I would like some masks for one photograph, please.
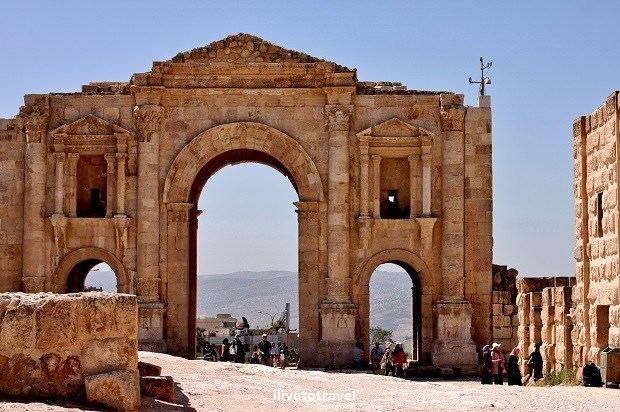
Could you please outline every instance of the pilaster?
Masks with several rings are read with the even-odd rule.
[[[109,153],[104,155],[106,161],[107,167],[107,184],[106,207],[106,212],[105,217],[109,218],[113,216],[113,207],[114,191],[116,162],[116,158],[115,154]]]
[[[68,175],[67,178],[67,186],[65,194],[66,209],[68,217],[74,218],[77,217],[77,179],[76,175],[77,171],[77,166],[79,158],[79,153],[68,153],[67,158]]]
[[[45,108],[34,109],[29,107],[24,107],[19,115],[24,119],[26,137],[25,160],[24,209],[23,242],[23,290],[28,293],[44,291],[45,282],[45,243],[44,218],[46,187],[46,148],[45,144],[49,115],[47,104]]]
[[[159,235],[160,227],[159,204],[159,138],[163,109],[160,105],[148,105],[135,106],[134,115],[138,138],[138,169],[137,250],[137,268],[138,298],[140,302],[159,302],[159,284],[160,280],[159,265]]]

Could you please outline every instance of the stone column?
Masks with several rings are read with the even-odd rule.
[[[107,180],[106,178],[107,185],[106,210],[105,217],[108,218],[112,217],[113,213],[114,186],[114,180],[116,165],[116,158],[115,154],[108,153],[104,155],[107,165]]]
[[[365,218],[369,218],[369,156],[366,149],[366,153],[362,153],[360,156],[360,217]]]
[[[28,293],[43,292],[45,285],[45,239],[44,222],[46,187],[46,152],[45,139],[49,117],[48,113],[41,114],[35,111],[29,114],[24,114],[26,139],[25,158],[24,209],[23,242],[23,290]]]
[[[421,187],[419,179],[420,155],[409,155],[408,158],[410,169],[410,218],[414,218],[418,215],[419,211],[418,207],[418,203],[421,198]]]
[[[349,122],[352,111],[351,106],[335,104],[337,105],[327,105],[325,109],[328,117],[329,140],[328,179],[328,261],[327,300],[336,303],[350,302],[349,289],[349,189]]]
[[[432,191],[431,168],[431,160],[430,147],[423,147],[424,152],[421,156],[422,162],[422,186],[423,190],[422,199],[422,214],[425,216],[431,216],[431,195]]]
[[[159,267],[160,258],[159,253],[159,235],[160,227],[159,204],[159,142],[160,126],[163,109],[157,105],[143,105],[134,107],[134,115],[138,137],[138,163],[137,224],[137,289],[139,302],[155,302],[159,301],[160,276]]]
[[[321,258],[320,241],[320,222],[319,218],[321,209],[326,207],[325,203],[314,201],[300,201],[294,203],[297,208],[299,245],[298,256],[299,290],[299,342],[300,358],[305,365],[316,365],[317,350],[320,331],[320,321],[319,316],[321,273],[320,264]]]
[[[373,217],[377,219],[380,218],[380,171],[381,155],[372,155],[371,157],[373,172],[373,176],[372,180],[373,186],[372,203],[373,209],[372,211]]]
[[[77,178],[76,180],[77,165],[79,158],[79,153],[69,153],[67,162],[68,164],[68,175],[67,190],[65,195],[66,199],[66,208],[68,216],[74,218],[77,216],[77,202],[76,198],[77,188]]]
[[[472,306],[464,297],[464,283],[465,277],[464,262],[464,126],[465,108],[461,105],[441,106],[443,146],[442,169],[442,187],[443,191],[442,220],[443,231],[441,264],[442,276],[442,295],[434,307],[437,329],[432,351],[432,363],[437,366],[455,366],[473,373],[476,369],[477,361],[476,348],[471,336]],[[430,214],[431,195],[430,148],[423,147],[422,161],[423,165],[423,214]]]
[[[188,316],[190,312],[189,258],[190,242],[190,212],[194,204],[188,203],[167,203],[167,249],[168,277],[175,280],[168,284],[167,293],[167,316],[166,339],[168,350],[177,355],[191,355],[195,349],[194,342],[187,342],[191,331],[188,326],[192,320]]]
[[[126,165],[126,153],[117,153],[116,156],[117,161],[116,182],[116,214],[121,215],[125,215],[125,207],[126,185],[126,175],[125,171]]]
[[[64,174],[65,152],[61,153],[55,153],[55,158],[56,162],[55,169],[55,202],[54,213],[58,215],[64,215],[64,199],[65,191],[64,178]]]

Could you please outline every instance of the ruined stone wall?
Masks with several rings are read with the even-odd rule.
[[[573,352],[574,362],[582,364],[589,359],[598,363],[600,351],[609,345],[616,346],[620,345],[620,337],[617,332],[620,325],[617,318],[620,292],[620,277],[618,273],[618,225],[620,217],[618,206],[618,198],[619,194],[617,181],[618,171],[618,92],[613,92],[604,104],[589,115],[576,119],[573,125],[573,154],[575,169],[576,241],[575,253],[577,282],[573,296],[573,317],[575,324],[573,335],[574,348]]]
[[[518,273],[515,269],[510,269],[506,266],[493,265],[493,271],[492,282],[493,286],[492,295],[492,342],[501,343],[503,352],[509,352],[518,345],[518,337],[517,294],[516,282]]]
[[[526,365],[529,355],[534,349],[535,343],[542,342],[540,350],[543,358],[543,374],[580,365],[574,365],[572,354],[574,349],[571,334],[573,327],[573,323],[570,313],[572,306],[572,295],[575,283],[575,277],[531,277],[517,279],[517,311],[518,326],[517,330],[518,340],[518,346],[521,351],[521,366],[523,373],[528,373]]]
[[[134,377],[128,381],[134,383],[133,389],[139,404],[139,386],[137,366],[137,305],[135,296],[105,293],[88,293],[57,295],[46,293],[35,294],[13,293],[0,293],[0,394],[5,395],[57,399],[76,398],[85,392],[85,380],[103,374],[121,371],[125,374]]]
[[[0,257],[0,266],[2,273],[0,277],[0,291],[16,291],[21,290],[23,238],[23,211],[24,189],[24,153],[25,141],[21,125],[17,119],[0,119],[0,206]]]

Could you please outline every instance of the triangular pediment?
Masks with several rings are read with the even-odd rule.
[[[129,134],[129,131],[119,126],[91,114],[85,116],[68,124],[66,124],[57,128],[50,133],[53,135],[61,134],[68,135],[109,136],[116,134]]]
[[[390,138],[407,137],[432,136],[432,133],[423,128],[411,125],[395,117],[364,130],[358,134],[359,136],[380,137],[392,137]]]
[[[214,42],[204,47],[196,48],[186,52],[179,53],[170,60],[176,63],[186,62],[207,63],[257,63],[261,62],[268,63],[313,63],[324,62],[326,61],[304,53],[284,48],[253,35],[243,33],[239,33]],[[343,71],[352,71],[344,67],[336,65]]]

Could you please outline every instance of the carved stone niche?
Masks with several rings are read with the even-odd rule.
[[[107,165],[105,170],[106,178],[104,187],[106,192],[105,205],[105,217],[111,217],[115,215],[125,215],[126,160],[128,141],[131,135],[130,131],[91,114],[89,114],[77,120],[54,129],[50,134],[53,150],[57,154],[66,154],[68,159],[66,168],[58,162],[63,160],[63,156],[57,156],[56,168],[57,172],[57,182],[65,182],[56,186],[58,201],[62,206],[56,208],[56,214],[62,214],[71,218],[77,217],[76,208],[79,176],[77,169],[81,158],[98,158]]]

